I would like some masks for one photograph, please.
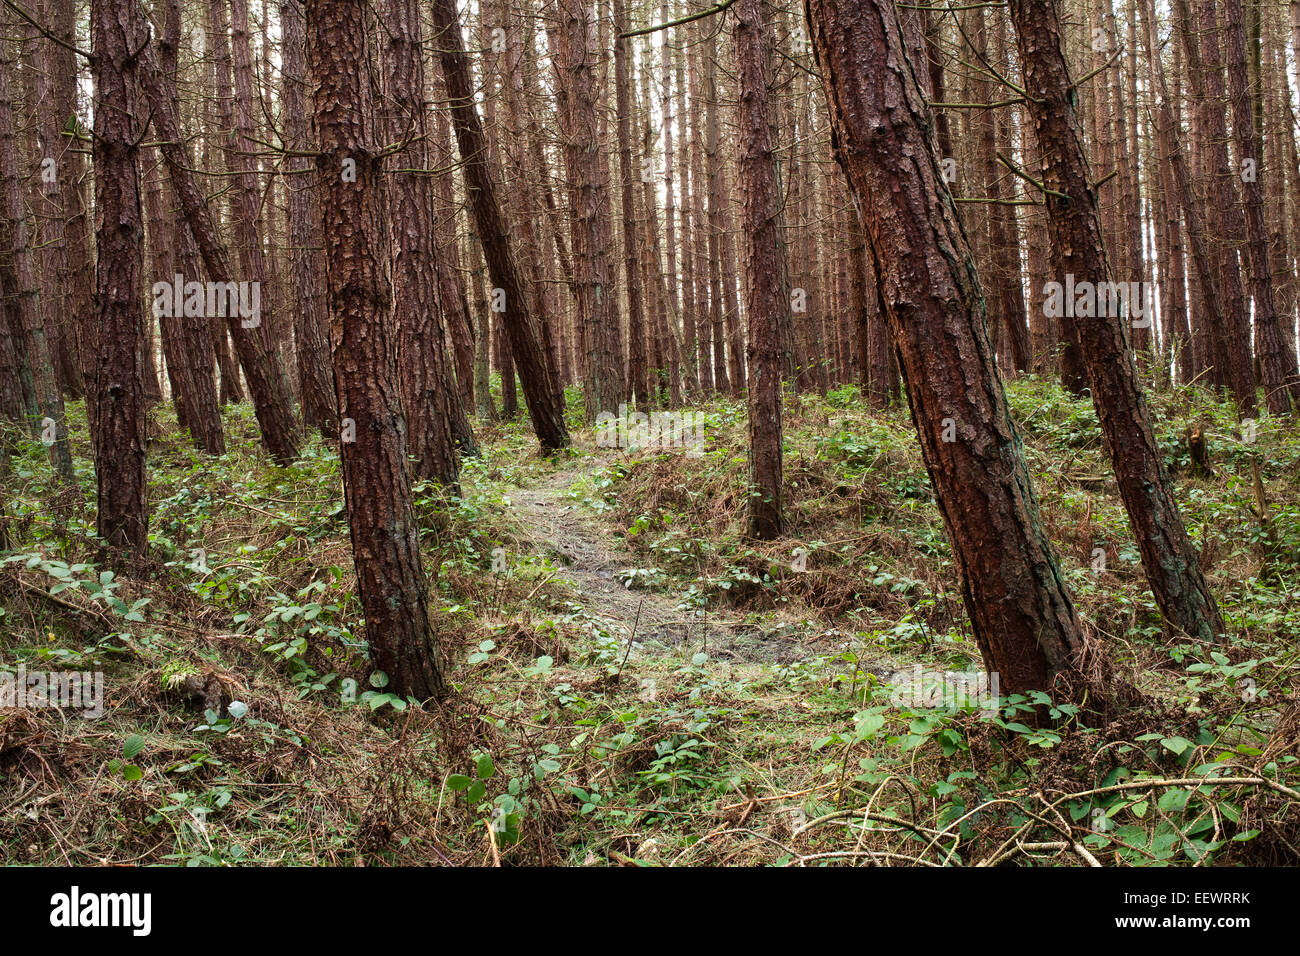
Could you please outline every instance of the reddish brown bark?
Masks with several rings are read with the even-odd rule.
[[[384,23],[384,72],[387,81],[382,109],[382,128],[388,143],[410,141],[389,160],[391,213],[389,218],[394,289],[393,320],[397,327],[398,361],[407,434],[407,452],[412,458],[413,477],[456,487],[459,473],[454,434],[470,434],[468,424],[456,420],[465,416],[453,381],[438,295],[439,285],[435,244],[433,181],[421,171],[428,168],[427,125],[424,106],[425,85],[420,15],[415,0],[384,0],[381,7]]]
[[[573,252],[575,303],[579,320],[583,324],[586,349],[585,408],[589,423],[601,412],[616,412],[625,392],[621,335],[613,294],[613,272],[610,265],[611,215],[606,163],[600,140],[597,80],[598,59],[593,8],[583,0],[559,0],[555,6],[557,43],[556,82],[565,89],[559,118],[570,199],[570,223]]]
[[[1208,232],[1213,238],[1215,290],[1222,301],[1222,320],[1211,327],[1216,365],[1243,415],[1253,412],[1256,405],[1255,384],[1251,358],[1250,329],[1241,277],[1234,245],[1243,230],[1235,174],[1230,163],[1227,148],[1228,137],[1224,106],[1225,95],[1218,29],[1213,0],[1197,0],[1198,33],[1193,26],[1187,0],[1174,0],[1187,62],[1187,76],[1197,108],[1196,121],[1203,144],[1208,213]]]
[[[739,0],[734,34],[739,68],[739,125],[740,179],[745,221],[745,262],[747,306],[749,321],[748,359],[750,376],[748,393],[749,481],[748,533],[757,539],[772,539],[782,534],[783,522],[781,371],[779,344],[782,325],[790,322],[788,269],[778,176],[769,121],[768,71],[768,29],[763,0]]]
[[[10,39],[0,36],[0,123],[0,287],[16,358],[26,369],[34,404],[30,407],[29,430],[46,444],[51,464],[61,480],[71,481],[73,473],[63,401],[56,377],[54,359],[41,306],[34,251],[23,194],[17,138],[20,125],[22,100],[14,82],[18,76]],[[9,28],[7,15],[0,23]]]
[[[1140,387],[1123,320],[1118,314],[1102,314],[1076,322],[1091,382],[1093,400],[1147,577],[1165,619],[1195,639],[1214,641],[1223,630],[1223,624],[1174,500]],[[1073,86],[1062,50],[1056,0],[1009,0],[1036,139],[1043,164],[1052,260],[1057,275],[1098,284],[1113,281],[1104,245],[1096,197],[1084,151],[1081,125],[1073,106]]]
[[[874,252],[891,334],[898,353],[926,463],[950,540],[974,634],[990,671],[998,672],[1002,688],[1013,692],[1050,689],[1059,674],[1077,669],[1082,646],[1080,623],[1039,518],[1035,497],[987,337],[983,295],[955,208],[942,185],[942,170],[930,129],[930,114],[904,51],[897,11],[886,1],[807,0],[813,47],[829,104],[836,156],[858,197]],[[957,440],[943,441],[945,430]]]
[[[210,282],[229,283],[235,279],[211,215],[184,151],[174,100],[167,95],[152,48],[146,45],[140,54],[141,64],[140,79],[148,100],[146,115],[151,115],[158,136],[159,146],[184,217],[197,244]],[[276,352],[268,348],[260,326],[246,325],[237,312],[224,317],[251,392],[264,446],[278,462],[286,463],[296,458],[300,436],[288,394],[287,385]]]
[[[1300,379],[1297,375],[1296,355],[1282,336],[1275,299],[1264,212],[1264,202],[1259,180],[1263,174],[1260,136],[1256,129],[1246,52],[1246,41],[1241,0],[1224,0],[1224,27],[1227,56],[1227,73],[1241,183],[1245,231],[1251,290],[1254,306],[1255,342],[1266,406],[1273,415],[1285,415],[1291,411],[1292,399],[1300,403]],[[1279,169],[1271,175],[1282,175]]]
[[[412,507],[392,315],[387,194],[382,151],[377,141],[363,0],[306,0],[308,63],[317,80],[313,100],[319,177],[335,379],[339,406],[344,490],[359,592],[373,661],[389,677],[391,691],[424,700],[446,693],[436,636],[431,627],[417,525]],[[343,176],[345,165],[356,176]]]
[[[214,357],[209,320],[203,315],[192,316],[182,315],[160,316],[164,334],[164,346],[171,340],[167,361],[175,386],[179,389],[185,424],[196,446],[213,455],[225,454],[224,432],[213,375]],[[156,171],[160,217],[150,213],[151,240],[156,241],[161,262],[155,272],[155,282],[172,282],[175,273],[198,280],[200,273],[199,259],[187,222],[175,213],[175,194],[160,167]],[[163,32],[158,41],[159,76],[166,96],[173,102],[177,102],[176,79],[178,50],[181,33],[180,0],[163,0],[164,14]]]
[[[636,215],[635,186],[641,170],[634,167],[630,40],[621,36],[628,28],[625,0],[613,0],[613,27],[615,34],[614,62],[616,101],[624,271],[628,312],[629,357],[626,385],[628,395],[644,407],[649,407],[651,396],[647,381],[646,332],[642,299],[640,239]],[[675,301],[676,271],[672,234],[672,210],[670,197],[668,210],[670,279],[667,292]],[[672,198],[672,180],[668,174],[667,195]]]
[[[534,430],[544,450],[551,451],[567,446],[569,440],[555,376],[543,335],[530,311],[516,253],[510,240],[497,197],[499,177],[490,164],[486,139],[474,99],[474,90],[454,3],[450,0],[431,0],[434,37],[448,91],[450,109],[464,168],[465,182],[491,283],[504,297],[505,312],[500,313],[518,369]]]
[[[141,351],[143,345],[142,260],[143,233],[138,164],[139,144],[145,135],[141,125],[148,113],[140,82],[141,65],[135,53],[145,47],[150,35],[139,6],[131,0],[91,0],[91,33],[95,98],[93,157],[95,180],[97,327],[93,381],[96,412],[92,426],[97,486],[97,534],[112,546],[143,555],[147,547],[145,452],[145,398],[143,393]]]
[[[338,416],[330,358],[328,317],[325,304],[323,240],[320,234],[319,200],[308,174],[313,165],[307,155],[290,155],[285,159],[288,202],[290,277],[293,291],[295,356],[301,409],[305,426],[317,428],[328,438],[338,437]],[[299,0],[280,0],[283,111],[286,146],[294,153],[304,154],[310,149],[310,127],[306,91],[306,46],[305,25]]]

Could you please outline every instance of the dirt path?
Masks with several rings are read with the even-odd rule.
[[[786,663],[827,650],[827,642],[787,624],[765,631],[713,612],[682,608],[673,590],[627,589],[619,572],[645,565],[612,530],[605,526],[582,504],[566,494],[580,472],[578,465],[554,471],[529,486],[514,490],[508,495],[522,535],[536,547],[554,552],[563,561],[562,577],[576,593],[576,600],[591,614],[613,623],[625,636],[635,633],[635,641],[647,647],[679,648],[685,643],[692,651],[703,650],[713,657],[752,663]],[[583,459],[581,468],[597,467],[599,460]]]

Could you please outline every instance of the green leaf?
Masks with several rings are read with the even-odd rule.
[[[126,781],[135,781],[143,778],[143,771],[137,765],[127,765],[123,770],[123,775]]]
[[[460,774],[451,774],[447,780],[447,787],[453,791],[459,792],[468,789],[473,781],[470,777]]]
[[[490,755],[484,754],[479,757],[476,764],[476,772],[479,779],[484,780],[491,778],[494,773],[494,767],[492,759]]]
[[[1180,811],[1184,809],[1191,794],[1189,790],[1181,788],[1164,791],[1158,800],[1157,805],[1162,811],[1169,812]]]
[[[145,740],[140,734],[133,734],[126,739],[123,746],[123,755],[125,759],[131,760],[142,752],[145,746]]]

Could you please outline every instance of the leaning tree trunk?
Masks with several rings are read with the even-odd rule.
[[[93,155],[95,175],[97,334],[93,383],[96,412],[92,427],[98,494],[98,534],[112,546],[143,554],[147,546],[145,451],[145,403],[142,375],[143,318],[142,279],[143,223],[137,154],[145,131],[140,127],[149,113],[139,82],[142,66],[136,55],[148,42],[149,30],[136,0],[91,0],[91,32],[95,97]]]
[[[319,177],[334,369],[339,409],[344,490],[358,584],[372,657],[377,667],[388,675],[393,692],[423,700],[446,693],[436,637],[430,626],[425,577],[420,556],[418,528],[412,506],[392,316],[387,200],[382,151],[376,140],[366,25],[367,5],[361,0],[307,0],[308,60],[316,82],[313,103]]]
[[[1080,622],[1044,530],[1017,432],[1012,421],[987,335],[984,298],[955,207],[945,187],[932,133],[931,115],[904,51],[898,14],[889,0],[806,0],[810,32],[830,110],[835,154],[859,199],[923,454],[947,529],[974,633],[989,670],[999,673],[1001,689],[1012,692],[1049,689],[1062,672],[1077,673],[1083,645]]]
[[[745,225],[747,315],[749,319],[748,362],[749,501],[748,533],[758,539],[773,539],[782,533],[782,442],[780,341],[783,327],[791,323],[787,254],[784,239],[784,221],[769,116],[768,77],[768,29],[763,0],[740,0],[734,36],[739,64],[739,170]]]
[[[147,44],[139,54],[141,68],[139,74],[148,100],[145,115],[151,115],[161,152],[184,217],[199,248],[210,282],[232,283],[234,275],[207,204],[184,150],[185,137],[180,132],[175,100],[167,95],[160,68]],[[288,463],[297,457],[299,432],[276,351],[268,349],[261,327],[244,326],[236,309],[225,317],[252,397],[264,444],[277,462]]]
[[[1075,324],[1089,373],[1093,400],[1151,588],[1166,620],[1196,639],[1215,640],[1224,627],[1174,500],[1140,387],[1122,316],[1102,314]],[[1091,282],[1095,286],[1112,281],[1096,199],[1083,146],[1082,128],[1074,108],[1074,88],[1063,53],[1055,0],[1011,0],[1010,6],[1039,153],[1046,196],[1052,262],[1059,281],[1072,274],[1076,283]]]
[[[487,141],[478,113],[468,59],[465,54],[454,0],[431,0],[434,37],[446,83],[451,114],[464,167],[465,183],[493,289],[499,290],[505,301],[502,316],[510,344],[511,352],[518,369],[534,430],[543,449],[552,452],[568,445],[569,439],[563,416],[563,404],[544,339],[530,310],[516,255],[511,243],[497,197],[497,178],[489,163]]]

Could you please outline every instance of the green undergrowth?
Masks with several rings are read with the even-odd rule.
[[[786,537],[772,544],[744,539],[746,436],[743,402],[708,402],[703,451],[597,449],[573,388],[567,414],[576,448],[540,459],[525,418],[478,427],[482,457],[464,462],[459,496],[425,484],[414,489],[432,615],[454,690],[446,702],[421,710],[392,692],[370,663],[355,587],[336,451],[314,436],[291,468],[268,464],[247,407],[224,408],[230,452],[216,461],[191,450],[166,406],[150,413],[150,557],[134,564],[106,553],[94,535],[94,486],[83,408],[70,408],[77,486],[59,486],[38,443],[16,433],[3,487],[11,549],[0,553],[0,657],[8,669],[102,671],[106,701],[100,720],[40,708],[0,712],[0,861],[8,863],[668,865],[675,864],[1164,865],[1300,863],[1300,723],[1294,693],[1300,617],[1300,440],[1291,421],[1237,422],[1231,409],[1192,389],[1154,396],[1152,414],[1180,504],[1232,633],[1220,647],[1189,642],[1163,628],[1144,580],[1090,404],[1032,376],[1007,385],[1043,516],[1085,624],[1142,703],[1106,719],[1042,699],[966,700],[958,676],[981,666],[906,406],[872,410],[853,386],[785,401]],[[557,489],[545,506],[562,528],[582,521],[629,557],[608,572],[634,596],[674,614],[625,615],[568,579],[564,548],[519,514],[518,496],[540,486]],[[1202,431],[1212,472],[1193,476],[1185,436]],[[1054,706],[1050,727],[1032,716]]]

